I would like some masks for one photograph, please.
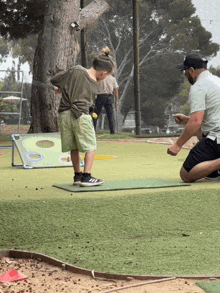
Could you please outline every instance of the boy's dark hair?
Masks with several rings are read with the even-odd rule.
[[[93,60],[93,68],[98,71],[108,71],[110,74],[113,71],[114,67],[115,66],[111,56],[109,56],[110,50],[108,47],[106,47],[102,49],[102,53],[97,57]]]

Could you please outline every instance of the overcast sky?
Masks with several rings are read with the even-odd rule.
[[[216,43],[220,44],[220,0],[191,0],[194,5],[196,9],[196,14],[200,19],[203,27],[208,31],[212,33],[212,41]],[[216,57],[211,59],[208,64],[213,66],[214,67],[220,66],[220,52],[219,52]]]

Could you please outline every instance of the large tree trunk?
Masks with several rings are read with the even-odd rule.
[[[47,10],[45,14],[43,31],[39,34],[37,48],[35,53],[33,71],[33,78],[31,100],[31,111],[32,119],[29,133],[52,132],[58,131],[57,116],[57,111],[60,100],[60,95],[56,95],[50,81],[51,76],[62,70],[66,70],[75,65],[77,56],[80,50],[78,42],[79,36],[79,32],[70,24],[75,23],[80,23],[80,30],[92,22],[88,20],[86,22],[86,11],[86,7],[80,11],[80,0],[49,0]],[[96,17],[100,16],[108,7],[107,3],[103,0],[94,0],[93,7],[96,8]],[[91,17],[88,12],[88,19],[92,18]]]

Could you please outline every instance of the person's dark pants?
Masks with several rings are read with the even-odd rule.
[[[99,94],[101,95],[97,95],[97,97],[95,105],[94,112],[99,116],[101,112],[103,107],[105,108],[109,124],[110,133],[113,134],[115,133],[114,107],[114,95],[106,94]],[[93,119],[94,128],[96,129],[97,121],[97,119]]]

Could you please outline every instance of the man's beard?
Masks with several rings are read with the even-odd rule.
[[[192,77],[191,78],[191,74],[188,78],[189,83],[192,85],[195,83]]]

